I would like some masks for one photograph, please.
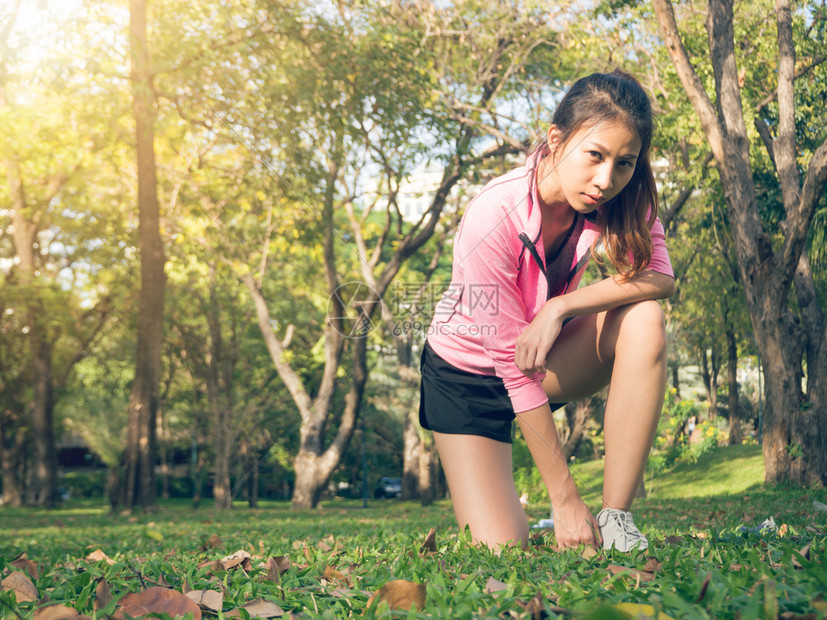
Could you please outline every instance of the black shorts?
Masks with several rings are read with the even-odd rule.
[[[512,422],[516,417],[507,391],[501,378],[495,376],[472,373],[455,367],[437,355],[426,341],[422,354],[420,367],[421,373],[419,418],[421,426],[426,429],[448,434],[464,434],[481,436],[507,443],[512,443]],[[552,411],[565,404],[550,404]]]

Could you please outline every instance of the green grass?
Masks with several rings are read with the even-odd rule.
[[[57,511],[0,508],[0,570],[5,578],[13,559],[23,552],[38,565],[40,576],[34,581],[40,596],[93,616],[96,586],[104,578],[117,598],[161,582],[177,589],[223,589],[223,614],[261,596],[300,617],[436,617],[469,618],[532,617],[523,607],[536,596],[548,617],[611,618],[611,605],[622,602],[649,604],[675,618],[762,618],[827,617],[825,555],[827,544],[827,513],[814,512],[813,499],[827,504],[827,491],[820,489],[765,488],[761,485],[760,451],[750,447],[720,449],[689,467],[679,466],[655,479],[652,494],[636,503],[635,516],[652,543],[648,553],[583,555],[583,549],[556,551],[552,533],[536,530],[528,550],[509,549],[500,554],[472,546],[456,526],[447,500],[425,509],[411,502],[375,501],[365,510],[359,501],[330,501],[317,511],[293,511],[287,503],[264,503],[256,511],[239,504],[234,511],[193,510],[186,502],[164,502],[157,513],[132,517],[109,515],[100,501],[71,501]],[[365,606],[371,593],[394,578],[427,584],[426,605],[418,614]],[[275,582],[261,569],[219,571],[198,565],[240,549],[265,558],[288,555],[293,565]],[[0,616],[29,618],[37,605],[16,602],[10,591],[0,595]],[[784,535],[737,532],[739,524],[752,528],[768,517],[786,526]],[[599,492],[601,463],[579,464],[577,473]],[[437,528],[437,552],[420,554],[420,547],[430,527]],[[104,551],[115,564],[84,560],[96,548]],[[346,583],[337,583],[324,576],[328,567],[349,575]],[[490,595],[484,586],[490,577],[506,585],[504,591]],[[532,520],[548,515],[546,505],[530,505],[527,511]],[[642,573],[613,575],[610,565],[626,566]],[[660,566],[652,578],[643,570],[653,557]],[[594,509],[601,500],[588,489],[583,495]],[[215,549],[207,543],[213,533],[222,539]],[[114,611],[115,599],[98,616]]]
[[[714,450],[700,458],[697,463],[679,463],[670,470],[651,478],[647,475],[645,482],[647,494],[658,499],[678,499],[704,497],[742,493],[762,486],[764,478],[764,466],[761,445],[738,445]],[[602,459],[578,464],[573,467],[575,478],[583,496],[602,492],[602,482],[603,464]]]

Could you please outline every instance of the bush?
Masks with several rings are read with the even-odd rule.
[[[90,472],[68,472],[59,480],[59,485],[70,497],[83,498],[103,497],[105,488],[106,472],[104,469]]]

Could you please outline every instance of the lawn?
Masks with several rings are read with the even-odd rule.
[[[626,554],[578,549],[557,551],[550,531],[537,529],[527,550],[509,549],[499,554],[472,546],[457,529],[447,500],[427,508],[395,500],[372,501],[366,510],[359,501],[333,501],[314,511],[294,511],[285,503],[265,503],[254,511],[240,504],[231,512],[190,508],[186,502],[164,502],[155,515],[110,516],[101,502],[71,500],[57,511],[0,508],[0,570],[7,586],[20,581],[11,571],[31,573],[31,601],[23,602],[27,583],[0,593],[0,617],[58,618],[63,605],[85,616],[136,615],[126,595],[138,592],[142,603],[164,586],[162,608],[172,614],[180,602],[172,591],[213,591],[202,602],[204,617],[351,617],[538,618],[542,617],[619,618],[664,613],[673,618],[827,618],[825,554],[827,542],[827,513],[818,511],[814,502],[827,503],[827,490],[763,488],[760,448],[741,447],[716,450],[691,466],[682,465],[647,482],[648,497],[637,503],[634,516],[652,543],[648,552]],[[596,510],[600,491],[599,462],[575,467],[587,502]],[[529,505],[527,512],[532,521],[548,516],[546,505]],[[772,516],[779,530],[756,531],[762,521]],[[436,530],[433,542],[424,543],[431,527]]]

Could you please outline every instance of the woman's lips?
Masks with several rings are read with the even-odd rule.
[[[595,205],[599,204],[603,197],[602,195],[592,195],[584,193],[585,201],[589,204]]]

